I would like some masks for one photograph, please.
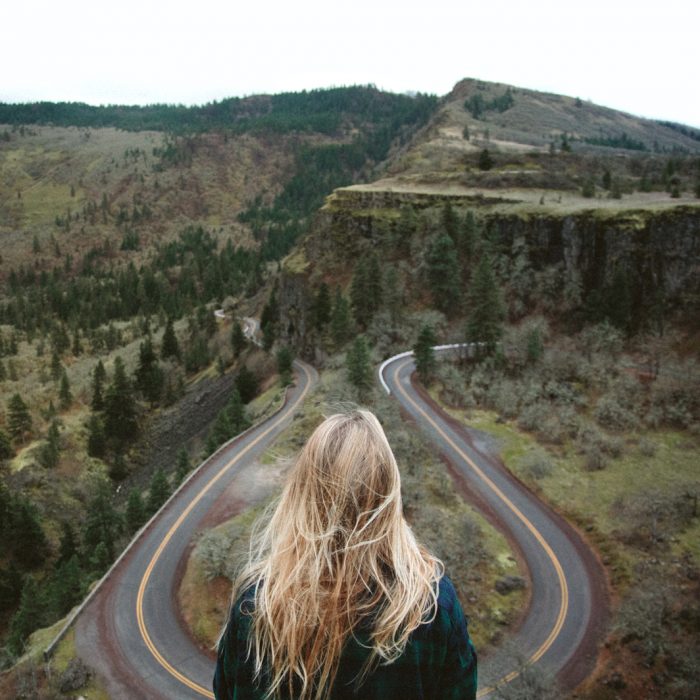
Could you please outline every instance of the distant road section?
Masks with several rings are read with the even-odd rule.
[[[455,479],[465,497],[476,504],[508,538],[527,568],[531,582],[530,604],[525,616],[507,647],[484,659],[479,672],[480,698],[490,697],[495,685],[515,678],[522,661],[540,664],[550,673],[556,674],[564,687],[573,688],[587,676],[594,666],[608,614],[606,578],[601,564],[577,532],[567,521],[538,499],[480,444],[480,436],[444,413],[421,387],[411,382],[415,367],[412,353],[403,353],[383,363],[380,372],[381,384],[398,400],[406,414],[427,436],[453,466]]]
[[[153,521],[106,581],[76,623],[75,645],[77,653],[103,677],[111,698],[161,700],[214,698],[211,690],[214,668],[214,654],[198,647],[187,632],[177,609],[177,591],[189,544],[198,533],[206,516],[224,492],[242,465],[257,458],[291,422],[295,413],[318,378],[316,371],[304,362],[295,361],[297,383],[288,390],[284,407],[269,419],[226,444],[207,460]]]

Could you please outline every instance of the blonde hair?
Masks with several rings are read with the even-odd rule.
[[[253,656],[256,679],[269,678],[268,698],[279,697],[283,688],[301,700],[320,700],[329,697],[344,646],[360,625],[370,624],[371,651],[356,684],[361,684],[378,663],[390,663],[401,655],[413,630],[436,615],[438,583],[445,567],[418,543],[402,514],[399,468],[379,421],[369,410],[357,410],[330,416],[317,427],[297,457],[273,513],[251,545],[249,560],[234,588],[233,600],[253,585],[255,594],[248,654]]]

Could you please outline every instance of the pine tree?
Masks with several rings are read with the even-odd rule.
[[[247,345],[247,340],[239,322],[235,319],[232,324],[231,335],[231,342],[234,358],[238,358],[245,349]]]
[[[51,375],[53,380],[57,381],[60,379],[62,371],[62,366],[59,353],[55,349],[52,353],[51,368]]]
[[[357,389],[360,397],[364,399],[372,388],[372,368],[370,362],[370,353],[366,342],[364,336],[358,335],[346,355],[346,366],[349,380],[353,386]]]
[[[109,567],[112,560],[106,543],[100,540],[93,550],[89,562],[89,568],[94,576],[102,576]]]
[[[162,369],[158,363],[150,334],[144,341],[140,343],[139,352],[139,363],[135,373],[135,379],[140,391],[146,399],[152,406],[156,404],[161,397],[164,381],[164,375]]]
[[[102,480],[98,485],[96,492],[89,502],[83,530],[83,543],[85,552],[93,552],[100,543],[104,544],[109,560],[113,560],[115,553],[115,541],[121,530],[122,523],[119,513],[115,510],[110,486],[108,482]]]
[[[7,646],[10,652],[17,656],[23,652],[25,643],[30,634],[42,625],[44,621],[44,611],[43,598],[39,593],[38,585],[32,576],[26,576],[23,583],[20,606],[11,620],[7,642]]]
[[[442,230],[449,235],[455,244],[457,244],[458,238],[458,221],[450,202],[448,200],[443,207],[441,213],[441,218]]]
[[[59,545],[59,555],[56,564],[57,566],[70,560],[75,555],[78,553],[78,547],[74,531],[69,522],[63,521],[61,524],[62,532]]]
[[[243,403],[247,404],[256,396],[258,388],[258,381],[255,375],[244,365],[243,365],[238,372],[235,381],[236,388],[240,394]]]
[[[8,412],[7,425],[11,438],[16,441],[22,442],[26,435],[31,431],[32,425],[31,417],[27,406],[19,394],[15,393],[8,403]]]
[[[161,353],[161,358],[166,359],[172,357],[178,360],[180,359],[180,349],[174,329],[174,323],[172,317],[168,317],[162,340]]]
[[[104,424],[105,434],[108,440],[113,442],[120,448],[136,436],[138,429],[135,404],[131,386],[128,380],[121,357],[116,357],[113,379],[106,393],[104,411]]]
[[[226,409],[233,436],[236,435],[250,426],[250,422],[246,415],[245,408],[238,389],[234,387],[230,398],[226,405]]]
[[[190,463],[187,451],[182,447],[178,453],[177,464],[177,468],[175,474],[175,485],[178,485],[183,482],[190,472]],[[232,423],[232,428],[233,426],[231,412],[229,412],[229,419]],[[240,396],[239,401],[240,403]]]
[[[62,411],[69,408],[73,399],[66,370],[63,369],[61,377],[59,393],[59,405]]]
[[[134,488],[130,491],[127,503],[125,516],[126,526],[129,533],[134,533],[143,525],[146,520],[146,516],[145,509],[141,493],[138,489]]]
[[[42,466],[48,469],[52,469],[56,467],[59,461],[60,453],[60,435],[57,421],[54,419],[51,424],[48,432],[47,439],[42,446],[39,455],[39,460]]]
[[[313,323],[317,330],[322,330],[324,326],[328,324],[331,318],[331,303],[329,287],[325,282],[322,282],[315,297],[313,309]]]
[[[153,514],[163,505],[170,495],[171,491],[166,475],[162,468],[158,468],[154,473],[151,479],[147,504],[147,510],[149,514]]]
[[[106,438],[103,423],[98,414],[92,413],[88,421],[88,436],[87,451],[90,456],[102,459],[106,452]]]
[[[76,328],[74,333],[72,347],[72,354],[77,357],[82,353],[83,349],[80,336],[80,332],[79,328]]]
[[[483,254],[474,273],[469,291],[469,309],[467,327],[467,342],[474,342],[484,344],[479,347],[488,354],[493,353],[502,334],[505,311],[500,291],[493,273],[489,257]]]
[[[4,430],[0,429],[0,460],[8,459],[14,456],[14,450],[12,447],[10,438]]]
[[[216,443],[217,447],[226,442],[232,435],[232,428],[229,420],[227,410],[221,410],[217,415],[217,417],[211,429],[211,433],[213,437],[213,441]]]
[[[350,310],[348,302],[342,294],[339,287],[336,290],[335,297],[331,319],[331,332],[336,349],[340,349],[349,339],[351,331],[351,323]]]
[[[294,356],[289,346],[284,346],[279,348],[276,355],[278,372],[283,386],[286,386],[292,382],[292,367]]]
[[[416,343],[413,349],[415,360],[416,369],[421,380],[426,384],[432,377],[436,367],[436,361],[433,347],[436,343],[436,338],[432,327],[426,325],[422,328]]]
[[[101,359],[100,358],[93,372],[92,393],[91,407],[93,411],[101,411],[104,407],[104,397],[103,395],[104,383],[106,379],[106,372]]]
[[[490,170],[493,166],[493,160],[490,153],[488,149],[483,149],[480,153],[478,164],[479,168],[484,171]]]
[[[434,302],[437,308],[447,314],[452,315],[458,311],[460,304],[460,268],[454,244],[449,235],[443,233],[438,236],[428,250],[427,257],[428,275]]]
[[[276,293],[276,287],[273,289],[261,315],[261,328],[263,335],[263,346],[265,350],[270,350],[277,336],[277,328],[279,320],[279,308]]]
[[[461,253],[470,261],[473,257],[477,249],[478,243],[478,233],[479,229],[476,217],[471,209],[466,212],[462,225],[459,247]]]

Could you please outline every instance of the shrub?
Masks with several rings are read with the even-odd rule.
[[[542,479],[550,475],[553,470],[553,465],[547,454],[541,450],[530,451],[519,460],[519,465],[522,470],[533,479],[538,480]]]
[[[652,457],[656,452],[657,448],[656,443],[645,437],[641,437],[638,443],[638,447],[640,454],[646,457]]]
[[[604,469],[607,465],[607,459],[603,452],[598,444],[593,443],[588,445],[584,448],[585,459],[583,464],[588,471],[595,471]]]
[[[595,417],[598,423],[603,427],[613,430],[627,430],[632,429],[637,426],[638,422],[636,416],[611,396],[606,395],[601,398],[595,408]]]

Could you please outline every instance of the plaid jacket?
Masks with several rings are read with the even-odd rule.
[[[357,632],[357,639],[351,637],[342,653],[336,678],[330,696],[332,700],[360,699],[367,700],[472,700],[476,697],[477,677],[477,656],[468,634],[466,621],[452,582],[445,575],[439,583],[438,612],[433,622],[421,625],[413,632],[401,657],[391,664],[378,666],[359,688],[355,688],[355,680],[368,655],[369,633]],[[241,606],[255,604],[252,588],[242,594],[232,609],[228,624],[219,646],[213,688],[217,700],[264,700],[266,687],[264,674],[259,685],[253,680],[253,659],[247,659],[247,645],[251,617],[241,612]]]

